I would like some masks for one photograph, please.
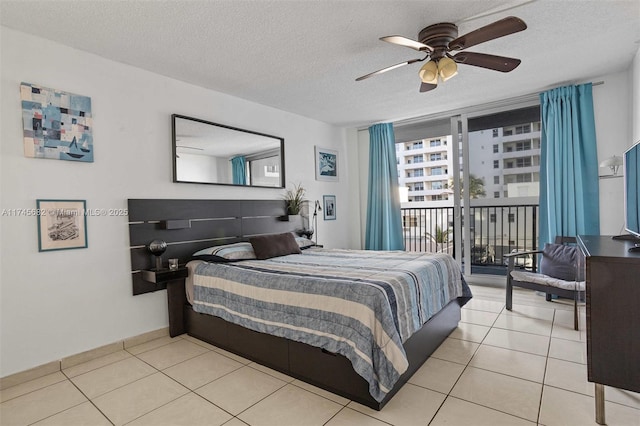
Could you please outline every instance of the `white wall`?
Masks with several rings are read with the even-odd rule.
[[[631,118],[632,128],[632,141],[640,141],[640,47],[636,53],[630,69],[630,77],[632,89],[632,103],[631,110],[632,114]]]
[[[594,117],[595,115],[598,162],[615,155],[620,156],[632,144],[631,129],[631,109],[630,70],[594,78],[590,81],[604,81],[603,85],[593,86]],[[623,178],[599,179],[600,201],[600,235],[617,235],[623,233],[624,227],[624,207]],[[607,168],[600,168],[600,175],[608,175],[612,172]]]
[[[221,187],[208,185],[171,183],[171,113],[177,113],[284,137],[287,184],[300,183],[306,188],[310,199],[322,199],[323,193],[337,196],[337,221],[319,221],[319,241],[329,247],[349,246],[349,173],[341,173],[339,183],[314,181],[314,144],[340,151],[343,166],[349,163],[345,130],[320,122],[177,81],[2,27],[1,32],[1,93],[0,208],[5,209],[35,208],[37,199],[86,199],[88,208],[127,208],[127,198],[221,198],[279,199],[284,191],[276,189]],[[0,328],[0,377],[109,343],[168,326],[165,291],[132,297],[127,217],[88,217],[88,249],[38,253],[36,217],[2,215],[0,223]],[[23,81],[91,97],[94,120],[95,163],[86,163],[26,158],[23,154],[19,84]]]

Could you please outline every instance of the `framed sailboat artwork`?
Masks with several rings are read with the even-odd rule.
[[[74,94],[23,82],[20,86],[22,110],[24,152],[26,157],[86,162],[94,162],[93,141],[92,132],[93,128],[90,97]]]

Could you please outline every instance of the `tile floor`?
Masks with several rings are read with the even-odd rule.
[[[0,392],[0,425],[11,425],[225,425],[229,426],[250,425],[372,425],[587,425],[594,424],[594,385],[587,382],[585,333],[572,330],[572,305],[561,302],[548,302],[528,290],[514,290],[514,311],[504,310],[504,289],[472,286],[475,298],[463,308],[461,324],[382,411],[378,412],[271,370],[187,336],[159,339],[96,359]],[[608,425],[640,425],[640,395],[606,387],[606,413]],[[583,310],[581,324],[585,322]]]

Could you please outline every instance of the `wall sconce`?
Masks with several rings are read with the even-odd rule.
[[[149,243],[147,247],[148,251],[152,253],[155,257],[156,270],[159,271],[162,269],[162,254],[166,251],[167,247],[167,242],[160,240],[154,240]]]
[[[614,155],[600,162],[599,167],[608,167],[611,169],[612,175],[610,176],[617,176],[618,174],[619,167],[623,164],[623,161],[622,157],[616,156]],[[606,177],[604,176],[599,176],[602,177]]]

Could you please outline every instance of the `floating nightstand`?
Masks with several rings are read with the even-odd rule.
[[[188,275],[188,269],[184,266],[179,266],[178,269],[173,270],[167,269],[162,269],[158,270],[154,269],[150,270],[141,270],[142,278],[146,281],[156,283],[163,283],[174,280],[186,278]]]

